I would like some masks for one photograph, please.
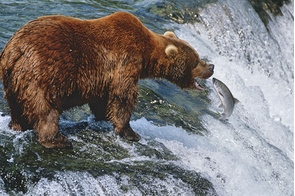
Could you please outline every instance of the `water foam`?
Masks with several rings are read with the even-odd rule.
[[[190,134],[178,127],[171,126],[159,127],[155,125],[143,118],[132,122],[132,127],[140,132],[143,138],[155,137],[155,140],[162,143],[181,160],[176,164],[186,169],[200,172],[214,184],[214,187],[220,195],[236,195],[242,193],[245,195],[288,195],[292,193],[293,187],[292,178],[289,174],[293,167],[293,163],[282,151],[268,143],[253,129],[246,124],[233,125],[218,121],[209,116],[204,116],[204,124],[211,134],[208,137]],[[239,129],[235,128],[239,125]]]
[[[189,187],[179,179],[177,179],[170,175],[164,179],[155,178],[145,179],[148,184],[141,183],[139,187],[134,186],[130,180],[128,176],[118,174],[114,173],[113,175],[106,175],[95,177],[87,172],[57,172],[52,179],[43,178],[34,186],[30,187],[29,191],[24,195],[56,195],[60,196],[72,194],[70,195],[142,195],[140,188],[142,188],[148,191],[157,195],[164,193],[175,195],[194,195],[193,191],[191,187]],[[126,187],[127,191],[122,190],[122,187]]]

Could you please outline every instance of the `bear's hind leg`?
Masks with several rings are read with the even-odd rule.
[[[27,119],[20,114],[21,115],[15,115],[15,112],[11,111],[11,120],[8,126],[9,126],[10,129],[17,131],[24,131],[28,130],[33,129],[32,125],[29,124]]]
[[[8,126],[9,126],[9,128],[15,131],[24,131],[25,129],[23,127],[16,119],[12,118]]]
[[[21,106],[17,103],[16,98],[13,96],[6,96],[7,100],[8,100],[8,104],[10,108],[11,121],[10,121],[9,125],[8,125],[10,129],[12,129],[16,131],[25,131],[29,129],[32,129],[32,126],[29,126],[28,121],[24,116],[23,114],[23,110]]]
[[[66,136],[62,135],[59,131],[58,123],[59,119],[59,115],[58,111],[54,110],[52,110],[46,115],[42,116],[38,116],[39,118],[37,122],[35,124],[34,128],[37,132],[38,140],[44,147],[49,148],[63,148],[72,147],[71,143]]]

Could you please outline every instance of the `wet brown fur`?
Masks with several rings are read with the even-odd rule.
[[[129,140],[139,141],[140,136],[131,129],[129,122],[131,114],[135,106],[138,93],[137,84],[139,79],[148,78],[165,78],[183,88],[193,88],[193,81],[195,77],[207,79],[213,72],[205,62],[201,61],[196,51],[187,43],[177,38],[172,32],[164,36],[155,33],[144,27],[138,19],[130,13],[119,12],[102,18],[91,20],[84,20],[63,16],[44,16],[28,23],[18,30],[8,42],[2,52],[0,58],[0,74],[2,78],[6,96],[11,112],[11,118],[10,127],[15,130],[35,129],[40,143],[47,148],[63,148],[71,145],[67,138],[58,131],[59,116],[64,110],[88,103],[97,120],[110,120],[113,124],[115,133]],[[171,50],[166,55],[165,50],[170,43],[176,47],[177,51]]]

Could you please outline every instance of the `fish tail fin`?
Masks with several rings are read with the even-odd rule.
[[[228,116],[224,113],[219,113],[219,118],[217,119],[224,121],[228,121]]]

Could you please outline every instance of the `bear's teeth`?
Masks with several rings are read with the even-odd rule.
[[[204,89],[199,83],[196,78],[194,81],[194,83],[195,87],[199,90],[203,91]]]

